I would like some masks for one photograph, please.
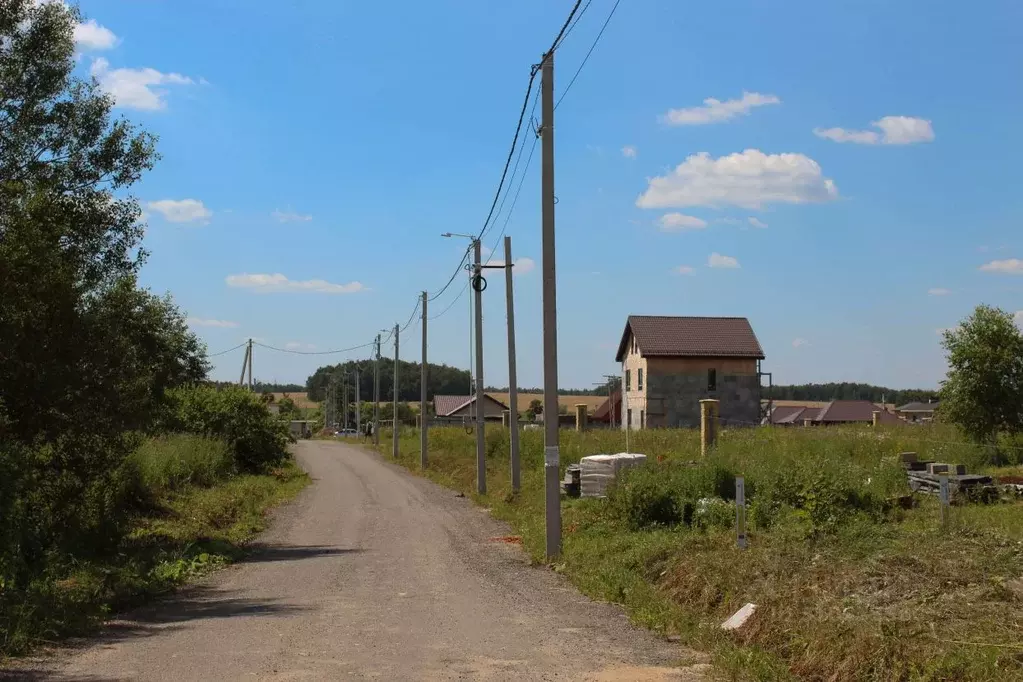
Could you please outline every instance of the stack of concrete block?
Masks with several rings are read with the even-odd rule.
[[[641,465],[646,461],[646,455],[630,453],[601,454],[583,457],[580,462],[580,469],[581,497],[605,497],[608,485],[625,469]]]

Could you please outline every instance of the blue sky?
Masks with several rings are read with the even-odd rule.
[[[1021,186],[1023,5],[1008,0],[973,3],[865,0],[834,2],[624,0],[555,117],[560,384],[583,388],[616,370],[614,351],[628,314],[741,315],[752,320],[776,383],[863,381],[897,387],[936,387],[945,371],[937,330],[952,326],[980,302],[1023,311],[1023,198]],[[529,75],[571,8],[570,0],[396,2],[220,0],[82,0],[80,72],[95,75],[117,100],[119,112],[160,136],[161,161],[133,191],[148,213],[144,285],[173,294],[214,354],[253,336],[269,345],[319,351],[356,346],[410,316],[420,291],[438,292],[457,265],[465,240],[440,238],[440,232],[479,232],[493,196]],[[507,228],[521,261],[515,285],[520,386],[542,384],[539,144]],[[503,277],[492,270],[484,305],[486,384],[507,383]],[[466,367],[469,359],[467,295],[430,326],[430,360]],[[556,92],[563,93],[614,2],[594,0],[556,56]],[[306,356],[255,348],[256,378],[300,383],[321,364],[364,355]],[[214,358],[216,378],[237,379],[241,350]],[[420,328],[414,324],[402,339],[403,358],[420,359]],[[430,307],[439,314],[463,288],[461,278]],[[495,246],[508,206],[484,245]]]

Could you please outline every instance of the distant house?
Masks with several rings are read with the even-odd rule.
[[[616,357],[622,366],[623,413],[622,428],[694,427],[700,424],[699,400],[710,398],[720,400],[719,415],[725,425],[754,425],[760,423],[760,361],[766,358],[748,320],[740,317],[702,317],[628,316]]]
[[[933,420],[935,412],[939,406],[938,402],[927,401],[929,402],[910,402],[900,407],[896,408],[897,413],[907,421],[912,423],[919,422],[928,422]]]
[[[775,406],[770,415],[770,424],[779,426],[794,425],[798,426],[809,425],[826,425],[860,423],[873,424],[873,413],[878,411],[880,424],[903,424],[900,418],[880,405],[864,400],[833,400],[819,407],[813,406],[785,405]]]
[[[612,426],[620,424],[622,420],[621,401],[621,389],[615,389],[609,398],[602,403],[589,415],[588,420],[592,422],[607,424]]]
[[[463,396],[435,395],[434,400],[434,409],[436,417],[474,419],[476,415],[476,396]],[[509,410],[508,406],[489,395],[485,393],[483,405],[484,420],[501,421],[504,410]]]

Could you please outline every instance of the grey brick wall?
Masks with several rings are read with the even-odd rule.
[[[760,417],[760,394],[759,377],[755,375],[726,375],[718,374],[716,391],[707,391],[707,374],[703,372],[697,374],[653,374],[648,377],[647,423],[648,427],[700,427],[699,400],[710,398],[720,400],[720,415],[723,427],[738,426],[737,421],[756,425]]]

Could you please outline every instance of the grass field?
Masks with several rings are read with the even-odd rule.
[[[622,603],[635,621],[714,654],[719,669],[734,680],[817,680],[830,682],[936,680],[1023,680],[1023,502],[953,506],[950,526],[942,530],[936,501],[926,497],[908,509],[894,502],[907,493],[906,481],[893,455],[911,449],[924,458],[967,464],[972,471],[989,468],[998,457],[993,449],[966,444],[952,428],[934,426],[873,430],[866,428],[725,430],[713,455],[700,462],[696,431],[634,431],[630,451],[648,454],[646,470],[633,474],[606,500],[566,500],[563,506],[564,553],[555,566],[591,597]],[[544,560],[542,433],[522,432],[523,488],[517,496],[509,490],[507,430],[492,427],[487,434],[489,496],[476,500],[513,525],[535,562]],[[431,429],[429,477],[474,496],[475,469],[473,437],[460,429]],[[750,549],[738,550],[734,536],[734,508],[727,500],[703,510],[694,500],[729,491],[737,473],[746,476],[750,508]],[[561,432],[562,465],[593,453],[625,450],[621,432]],[[717,626],[747,601],[759,604],[755,618],[737,635],[724,634]],[[418,434],[410,431],[401,438],[401,462],[418,471]],[[1005,448],[998,455],[1009,462],[999,473],[1017,473],[1021,449]]]

